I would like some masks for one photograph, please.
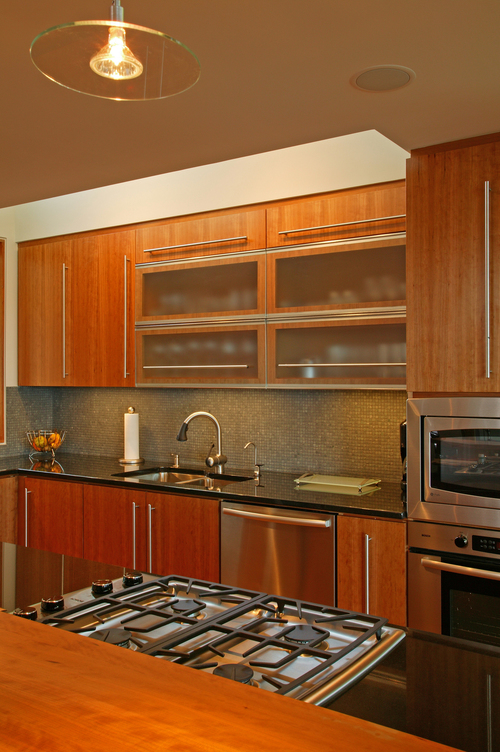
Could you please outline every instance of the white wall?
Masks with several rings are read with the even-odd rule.
[[[17,386],[17,242],[192,213],[261,202],[401,179],[405,177],[407,152],[374,130],[218,163],[34,202],[0,210],[0,236],[7,239],[6,342],[6,386]]]

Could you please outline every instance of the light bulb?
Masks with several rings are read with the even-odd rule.
[[[103,47],[98,53],[91,58],[90,63],[91,69],[100,76],[117,80],[130,79],[136,78],[141,75],[143,71],[143,67],[141,63],[133,54],[130,49],[126,46],[125,29],[116,27],[109,27],[108,44]]]

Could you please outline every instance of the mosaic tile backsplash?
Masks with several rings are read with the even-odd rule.
[[[192,412],[202,410],[212,413],[221,424],[223,449],[228,458],[227,469],[250,469],[253,464],[253,447],[242,449],[249,440],[257,445],[257,460],[268,470],[294,473],[311,472],[377,477],[388,482],[398,482],[402,474],[399,450],[399,424],[405,418],[406,391],[338,390],[120,389],[9,387],[7,391],[7,445],[0,447],[0,456],[11,456],[29,451],[25,430],[48,428],[67,430],[64,452],[106,456],[119,458],[123,456],[123,416],[129,406],[133,406],[140,417],[140,453],[148,462],[169,463],[172,453],[180,454],[180,464],[203,463],[215,438],[214,426],[208,419],[199,418],[190,423],[187,442],[176,442],[176,436],[183,420]]]

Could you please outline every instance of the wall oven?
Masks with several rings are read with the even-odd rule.
[[[413,628],[500,646],[500,498],[500,398],[448,398],[409,399],[407,404],[408,474],[408,625]]]

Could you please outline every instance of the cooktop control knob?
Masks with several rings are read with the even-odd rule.
[[[112,580],[106,579],[101,580],[97,580],[92,583],[92,594],[96,596],[106,595],[113,592],[113,585]]]
[[[123,576],[123,581],[122,579],[123,587],[126,588],[131,587],[135,585],[139,585],[143,583],[143,576],[141,573],[131,572],[126,572]]]
[[[468,543],[468,538],[463,534],[459,534],[455,539],[455,545],[459,548],[464,548],[466,547]]]
[[[29,607],[24,609],[18,608],[13,611],[13,614],[30,620],[37,620],[37,609],[33,607]]]
[[[52,613],[60,611],[64,609],[64,600],[62,596],[58,596],[41,600],[41,611],[48,613]]]

